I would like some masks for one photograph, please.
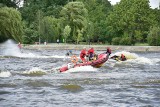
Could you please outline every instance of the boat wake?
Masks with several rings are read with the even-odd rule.
[[[61,55],[63,56],[58,55],[44,56],[36,54],[37,53],[26,52],[22,49],[23,50],[19,49],[19,48],[17,44],[12,40],[7,40],[6,42],[2,44],[3,49],[2,54],[2,56],[0,56],[1,57],[9,58],[12,57],[28,58],[61,58],[65,60],[71,58],[69,56]]]
[[[117,52],[111,56],[118,55],[116,56],[121,56],[121,54],[125,55],[127,59],[126,61],[116,61],[111,59],[110,58],[108,62],[111,63],[112,67],[113,66],[115,65],[112,63],[124,64],[124,62],[127,63],[131,63],[142,64],[146,64],[153,65],[159,62],[160,62],[160,59],[154,58],[153,59],[140,56],[135,53],[134,53],[124,51],[118,52]]]
[[[28,76],[42,76],[47,74],[48,73],[44,70],[36,67],[37,68],[32,68],[31,70],[22,72],[21,75]]]
[[[67,72],[63,72],[65,73],[78,72],[93,72],[97,71],[97,68],[95,68],[91,66],[82,66],[78,67],[69,69]]]

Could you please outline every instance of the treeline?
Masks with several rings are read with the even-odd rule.
[[[97,43],[104,43],[116,45],[135,45],[135,43],[147,43],[150,45],[160,45],[160,9],[157,8],[155,9],[150,8],[149,4],[149,0],[122,0],[116,5],[112,6],[108,0],[24,0],[23,7],[18,7],[22,0],[2,0],[0,4],[0,42],[2,42],[9,38],[12,38],[16,40],[24,43],[47,42],[56,42],[57,38],[61,42],[70,43],[74,43],[78,44],[82,42],[89,44],[90,42]]]

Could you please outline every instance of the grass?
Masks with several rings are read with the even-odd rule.
[[[149,44],[147,43],[136,43],[135,46],[149,46]]]

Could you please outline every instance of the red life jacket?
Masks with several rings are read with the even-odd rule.
[[[94,54],[94,49],[92,48],[90,49],[89,49],[87,54],[91,54],[90,53]]]
[[[86,51],[87,50],[83,49],[80,54],[80,58],[84,58],[86,55]]]

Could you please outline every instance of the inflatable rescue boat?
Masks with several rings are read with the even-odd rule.
[[[99,54],[96,60],[85,62],[79,63],[75,62],[77,63],[68,63],[67,65],[63,66],[59,69],[60,72],[64,72],[72,68],[74,68],[84,66],[92,66],[96,68],[99,68],[100,67],[108,60],[110,53],[104,52],[106,53]]]

